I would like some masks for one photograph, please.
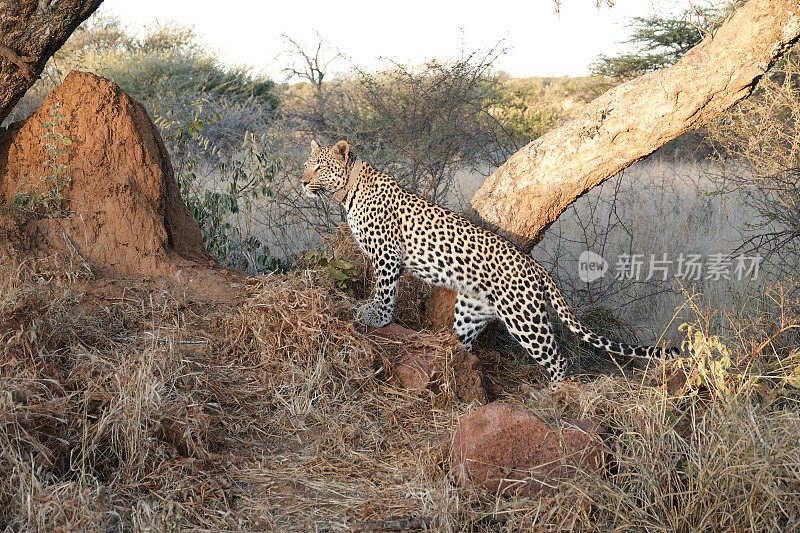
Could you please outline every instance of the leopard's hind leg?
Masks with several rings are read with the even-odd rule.
[[[508,300],[501,298],[496,307],[498,316],[504,323],[509,332],[525,349],[531,359],[545,368],[552,382],[559,382],[565,380],[565,361],[558,348],[552,328],[548,320],[545,305],[540,295],[538,298],[533,290],[528,290],[523,299]]]

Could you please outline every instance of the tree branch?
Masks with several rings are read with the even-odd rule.
[[[98,8],[102,0],[62,0],[58,2],[45,2],[38,0],[15,0],[11,2],[3,2],[0,18],[0,32],[4,41],[12,45],[13,49],[7,45],[0,43],[0,57],[8,61],[0,61],[0,122],[4,119],[24,94],[34,83],[49,58],[58,50],[77,27]]]
[[[618,86],[588,104],[575,119],[531,142],[495,171],[472,198],[471,205],[477,215],[493,227],[503,232],[522,248],[529,250],[540,239],[543,232],[568,206],[587,191],[686,131],[698,128],[750,94],[756,82],[800,36],[800,6],[797,0],[750,0],[717,30],[692,49],[674,66],[650,73]]]

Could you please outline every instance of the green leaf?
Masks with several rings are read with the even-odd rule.
[[[328,267],[327,272],[334,278],[340,281],[345,281],[351,278],[347,274],[336,268],[332,267]]]
[[[330,263],[331,266],[340,270],[352,270],[354,266],[350,263],[346,261],[336,259],[338,260],[332,260]]]

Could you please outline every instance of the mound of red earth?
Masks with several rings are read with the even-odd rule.
[[[463,482],[470,480],[495,493],[512,493],[524,496],[531,496],[555,490],[559,483],[575,475],[579,470],[596,471],[604,466],[604,455],[602,439],[605,430],[590,421],[561,422],[557,427],[551,427],[533,413],[518,405],[493,402],[460,419],[455,433],[451,453],[451,468],[456,480]]]
[[[0,139],[0,255],[13,260],[63,253],[86,262],[94,272],[117,276],[144,275],[178,276],[199,265],[206,267],[213,262],[204,250],[200,231],[181,198],[168,154],[158,131],[142,106],[131,98],[116,84],[90,73],[72,71],[63,83],[51,92],[37,111],[24,121],[12,124]],[[63,164],[70,182],[63,192],[69,217],[26,217],[17,209],[9,207],[16,197],[31,190],[43,190],[47,185],[47,176],[53,173],[46,134],[54,123],[69,142],[55,141],[61,153],[56,163]],[[64,119],[54,119],[54,105],[57,113]]]

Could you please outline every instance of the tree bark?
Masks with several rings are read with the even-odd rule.
[[[531,142],[490,175],[471,200],[470,218],[504,235],[525,251],[530,251],[546,230],[569,205],[586,192],[685,132],[700,127],[751,93],[757,81],[800,37],[800,0],[750,0],[711,35],[693,48],[674,66],[644,75],[612,89],[588,104],[575,119]],[[455,293],[446,289],[436,289],[425,306],[427,318],[433,329],[451,328]]]
[[[575,119],[531,142],[490,175],[471,200],[472,209],[489,227],[498,230],[527,252],[541,239],[542,234],[569,205],[586,192],[685,132],[700,127],[751,93],[757,81],[800,36],[800,0],[750,0],[711,35],[689,51],[677,64],[639,77],[612,89],[588,104]]]
[[[98,8],[103,0],[0,0],[0,123],[7,116],[22,96],[34,83],[42,71],[47,61],[64,43],[76,28]]]

